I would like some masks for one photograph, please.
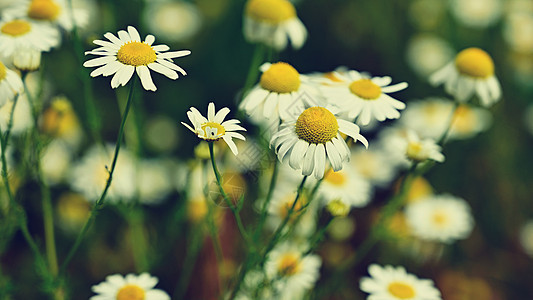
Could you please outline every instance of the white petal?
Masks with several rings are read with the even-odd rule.
[[[111,32],[107,32],[104,36],[105,37],[111,41],[113,43],[118,46],[120,46],[124,43],[112,33]]]
[[[165,45],[161,44],[163,45],[160,45],[152,46],[152,49],[157,52],[160,52],[167,51],[171,48],[169,46]]]
[[[215,113],[215,106],[213,102],[210,102],[208,105],[208,109],[207,118],[209,122],[213,122],[214,121]]]
[[[141,83],[144,89],[147,90],[156,91],[157,89],[155,85],[152,80],[148,67],[144,66],[140,66],[136,67],[136,71],[141,80]]]
[[[289,161],[289,165],[294,169],[299,169],[301,165],[302,160],[309,145],[310,144],[303,140],[298,140],[292,149]]]
[[[221,109],[215,114],[213,121],[214,119],[214,122],[220,124],[222,123],[224,119],[230,111],[230,109],[226,107],[225,107]]]
[[[302,175],[308,176],[312,174],[313,173],[315,157],[315,151],[318,145],[314,144],[310,144],[304,156],[303,164],[302,169]]]
[[[318,144],[316,148],[315,155],[315,159],[314,157],[315,162],[314,171],[314,175],[316,179],[320,179],[324,176],[326,159],[326,154],[324,144]]]
[[[393,85],[384,87],[381,88],[381,89],[383,93],[391,93],[399,91],[407,88],[408,87],[408,83],[407,82],[404,82]]]
[[[238,150],[235,144],[232,140],[230,136],[226,135],[225,135],[222,137],[223,139],[229,147],[231,151],[232,151],[234,155],[236,155],[238,154]]]
[[[169,78],[175,80],[173,79],[177,79],[179,76],[176,72],[158,63],[151,63],[147,65],[150,69],[154,70],[154,71],[164,75]]]
[[[149,34],[150,35],[147,35],[144,42],[149,45],[151,46],[155,40],[155,37],[154,36]]]
[[[342,159],[340,153],[332,143],[331,141],[326,143],[326,147],[327,157],[328,157],[332,167],[335,172],[342,169]]]
[[[89,60],[83,63],[83,66],[86,67],[92,67],[104,65],[111,62],[116,60],[116,57],[114,56],[103,56],[105,57],[101,57]]]
[[[131,38],[131,40],[141,42],[141,39],[139,34],[137,30],[132,26],[128,26],[127,30]]]

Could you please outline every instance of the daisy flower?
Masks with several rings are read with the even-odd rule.
[[[2,56],[12,60],[15,54],[22,54],[21,52],[36,50],[41,51],[48,51],[59,44],[60,35],[58,30],[49,24],[35,22],[25,19],[13,19],[11,20],[5,19],[0,22],[0,53]]]
[[[434,285],[433,281],[429,279],[420,279],[415,275],[407,273],[403,266],[394,267],[389,265],[382,267],[376,264],[369,265],[368,271],[371,277],[363,277],[360,282],[360,289],[366,293],[370,294],[367,299],[372,300],[376,299],[383,300],[441,300],[441,293]]]
[[[202,27],[203,17],[196,4],[185,1],[159,0],[161,1],[151,1],[147,2],[142,17],[148,29],[159,37],[170,42],[178,42],[187,40],[196,35]]]
[[[23,89],[23,84],[21,79],[19,75],[15,72],[8,68],[0,61],[0,108],[8,101],[13,99],[17,93],[20,93]]]
[[[441,151],[441,147],[432,139],[421,139],[416,132],[412,130],[398,129],[396,130],[390,130],[389,133],[385,133],[389,136],[387,143],[388,143],[387,149],[395,159],[397,164],[405,167],[410,165],[413,162],[423,162],[427,160],[431,160],[439,162],[444,162],[445,158]]]
[[[142,85],[144,89],[154,91],[157,89],[151,78],[150,70],[160,73],[175,81],[179,76],[177,72],[186,75],[185,70],[173,63],[172,59],[189,55],[191,52],[187,50],[167,52],[170,48],[166,45],[160,45],[152,46],[155,40],[154,35],[147,35],[144,41],[142,41],[138,32],[133,26],[128,26],[127,31],[121,30],[118,33],[118,38],[113,34],[109,32],[103,35],[110,41],[96,40],[92,42],[100,47],[84,53],[87,54],[97,55],[101,57],[86,61],[82,66],[89,67],[99,67],[90,74],[93,78],[100,75],[107,76],[114,75],[111,81],[111,87],[116,88],[121,85],[123,86],[130,80],[135,70],[141,81]]]
[[[368,141],[359,133],[360,129],[357,125],[348,121],[338,118],[329,110],[323,107],[314,106],[308,108],[301,112],[297,118],[293,117],[289,119],[280,126],[280,131],[273,135],[269,145],[274,148],[280,161],[288,161],[289,165],[295,170],[302,169],[302,175],[308,176],[314,174],[315,179],[321,179],[324,175],[326,167],[326,159],[329,161],[334,171],[341,170],[344,162],[348,161],[350,156],[350,151],[346,143],[339,133],[343,133],[353,138],[355,142],[359,141],[368,147]]]
[[[502,0],[449,0],[449,5],[452,15],[461,23],[466,27],[479,28],[485,28],[496,23],[500,18],[504,10],[502,5],[504,4]]]
[[[459,239],[464,239],[470,235],[474,224],[469,205],[462,199],[449,195],[437,195],[423,198],[406,206],[406,213],[407,221],[411,228],[414,235],[425,240],[439,241],[445,243],[450,243]]]
[[[4,10],[3,15],[4,18],[8,17],[25,17],[37,21],[42,21],[54,23],[68,31],[72,30],[73,26],[72,19],[68,11],[67,0],[22,0]],[[80,27],[86,26],[89,20],[89,16],[86,10],[78,8],[75,8],[73,12],[75,21],[77,26]],[[74,1],[74,5],[80,1]]]
[[[349,118],[353,119],[357,118],[357,123],[364,125],[370,124],[371,118],[381,121],[388,119],[396,119],[400,117],[399,110],[406,108],[404,103],[389,96],[388,93],[400,91],[407,88],[408,84],[404,82],[393,85],[389,85],[392,81],[391,77],[387,76],[383,77],[374,77],[370,78],[354,70],[351,70],[343,74],[335,72],[335,76],[341,81],[334,85],[326,86],[321,87],[325,97],[332,103],[342,108]]]
[[[93,286],[92,287],[92,291],[98,295],[91,296],[90,300],[118,300],[133,299],[156,300],[171,300],[170,296],[162,290],[154,288],[158,281],[157,277],[153,277],[147,273],[143,273],[139,275],[129,274],[124,277],[122,275],[116,274],[107,276],[105,281]]]
[[[424,33],[425,34],[418,34],[408,40],[406,51],[406,62],[416,74],[423,78],[425,78],[439,69],[452,59],[454,51],[451,45],[445,40],[436,35]]]
[[[373,185],[376,186],[385,187],[396,177],[395,166],[385,151],[381,148],[379,144],[374,144],[368,149],[363,149],[361,148],[353,150],[351,155],[350,162],[351,167],[363,178]]]
[[[263,64],[260,68],[262,72],[259,83],[249,92],[240,105],[239,108],[248,114],[259,119],[263,117],[270,120],[286,120],[291,117],[291,112],[299,109],[304,106],[303,100],[304,96],[309,96],[314,99],[318,99],[318,91],[310,82],[309,77],[298,73],[296,69],[288,63],[282,62],[278,62],[273,64],[267,63]]]
[[[284,295],[283,299],[296,299],[296,295],[299,295],[303,292],[312,288],[319,277],[319,271],[321,264],[321,258],[317,255],[313,255],[302,256],[302,251],[300,251],[296,245],[288,243],[278,245],[269,253],[265,265],[265,271],[268,277],[272,279],[279,278],[283,280],[279,285],[274,285],[278,293]],[[289,296],[294,294],[294,298]]]
[[[331,171],[326,174],[318,192],[318,195],[327,203],[337,200],[344,202],[349,207],[363,207],[370,201],[371,191],[371,185],[364,179],[350,166],[335,172]]]
[[[487,107],[491,106],[499,100],[501,96],[501,89],[500,84],[494,73],[494,64],[492,59],[488,53],[478,48],[468,48],[463,50],[456,55],[455,60],[447,64],[441,69],[430,76],[429,80],[431,84],[436,85],[444,84],[446,92],[454,96],[457,101],[461,102],[465,102],[475,95],[479,97],[481,105]]]
[[[207,119],[194,107],[191,107],[187,114],[189,119],[192,124],[192,127],[182,121],[181,123],[200,138],[209,142],[216,141],[222,138],[226,143],[235,156],[238,154],[238,150],[232,138],[235,138],[245,140],[245,137],[241,134],[234,131],[246,131],[246,129],[239,125],[240,121],[235,119],[224,121],[224,119],[230,111],[227,107],[225,107],[215,113],[215,105],[211,102],[208,106]]]
[[[252,43],[260,42],[274,48],[279,51],[285,49],[287,45],[289,39],[293,48],[298,49],[302,47],[307,37],[307,30],[296,14],[296,10],[291,2],[287,0],[249,0],[246,5],[243,23],[243,30],[245,38]]]

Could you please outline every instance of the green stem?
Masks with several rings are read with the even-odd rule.
[[[327,230],[332,223],[332,222],[335,218],[333,217],[328,220],[327,224],[320,229],[315,235],[312,239],[311,244],[310,242],[311,245],[306,252],[305,252],[303,256],[307,256],[308,255],[316,249],[325,236]]]
[[[72,247],[68,253],[66,258],[62,264],[60,270],[60,274],[63,274],[68,264],[75,254],[79,247],[94,219],[99,209],[103,206],[106,196],[111,185],[112,179],[119,153],[121,144],[123,138],[125,125],[132,101],[133,97],[133,93],[136,80],[132,79],[130,85],[130,89],[128,97],[128,101],[125,109],[123,115],[118,134],[115,148],[114,155],[111,166],[109,170],[109,176],[106,182],[105,188],[99,198],[95,203],[92,208],[89,216],[77,237]]]
[[[274,167],[272,175],[270,182],[270,184],[265,201],[262,206],[260,219],[258,225],[254,234],[254,241],[258,242],[257,241],[261,233],[267,216],[269,204],[272,198],[273,192],[276,186],[279,169],[278,166],[279,164],[276,158],[274,165]]]
[[[123,212],[125,215],[129,224],[131,232],[131,239],[133,256],[136,270],[139,273],[145,272],[149,270],[149,263],[147,259],[147,240],[145,232],[144,221],[144,215],[142,209],[139,209],[139,206],[134,208],[126,208],[127,210]]]
[[[45,237],[46,253],[48,262],[48,266],[51,273],[55,278],[58,274],[58,265],[56,248],[55,239],[54,228],[53,209],[51,200],[50,191],[48,187],[44,182],[41,175],[40,173],[38,179],[42,195],[43,217]]]
[[[457,109],[459,105],[459,103],[458,101],[454,101],[454,105],[452,109],[451,114],[449,117],[448,121],[448,125],[445,130],[441,136],[437,141],[437,144],[443,146],[447,139],[452,127],[453,123],[455,119],[456,114],[455,114]]]
[[[31,94],[27,85],[26,79],[28,72],[22,72],[22,76],[21,76],[25,93],[31,110],[33,121],[34,128],[36,131],[38,124],[38,109],[34,100]]]
[[[191,241],[187,244],[191,246],[189,246],[185,255],[184,262],[178,283],[177,284],[177,288],[174,293],[173,299],[183,299],[183,295],[184,296],[190,281],[191,275],[199,253],[201,247],[203,235],[203,231],[195,227],[192,231],[192,236]]]
[[[242,96],[243,100],[256,81],[259,73],[259,68],[264,58],[265,50],[265,46],[261,44],[257,44],[255,48],[254,52],[248,73],[243,90]]]

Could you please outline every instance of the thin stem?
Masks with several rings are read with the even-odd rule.
[[[79,247],[94,219],[98,211],[103,205],[108,191],[111,185],[112,179],[119,153],[122,140],[123,139],[124,129],[130,107],[132,102],[135,83],[136,80],[132,79],[130,85],[130,89],[128,97],[128,101],[125,109],[123,115],[117,138],[114,155],[111,166],[109,170],[109,176],[106,182],[105,187],[100,197],[96,202],[93,207],[88,218],[77,237],[65,260],[61,266],[60,270],[60,274],[63,274],[68,264],[75,254]]]
[[[32,115],[34,128],[37,128],[38,124],[38,110],[36,106],[36,104],[28,88],[26,80],[28,72],[22,72],[21,78],[22,78],[23,85],[24,89],[28,102],[29,103]]]
[[[248,73],[243,90],[242,96],[243,100],[244,98],[255,82],[259,73],[259,68],[262,62],[263,62],[265,51],[265,46],[261,44],[257,44],[255,49],[254,52]]]
[[[330,226],[335,218],[333,217],[328,220],[327,224],[320,229],[315,235],[312,239],[311,244],[310,242],[311,246],[308,249],[304,254],[303,256],[307,256],[308,255],[316,249],[325,236],[327,230]]]
[[[42,199],[43,217],[45,237],[46,253],[48,264],[49,269],[52,275],[55,277],[58,275],[58,265],[54,229],[54,224],[53,209],[51,200],[50,191],[48,187],[44,182],[42,178],[41,174],[40,174],[38,179],[42,195],[41,194]],[[40,173],[40,167],[38,167],[39,169],[38,173]]]
[[[206,204],[208,209],[207,221],[208,229],[210,235],[212,240],[218,264],[220,267],[220,263],[223,261],[223,257],[221,245],[217,230],[215,224],[213,207],[212,203],[208,201]],[[207,182],[208,178],[207,173],[207,166],[202,160],[202,168],[204,179],[204,184],[203,193],[206,200],[208,199],[208,191]]]
[[[449,117],[448,121],[448,125],[445,130],[441,136],[437,141],[437,145],[438,144],[442,146],[446,141],[448,137],[452,127],[454,121],[456,117],[456,111],[459,105],[459,103],[458,101],[454,101],[454,105],[452,109],[451,114]]]
[[[260,235],[264,225],[268,211],[268,206],[272,198],[273,192],[276,186],[279,169],[278,165],[280,164],[278,162],[276,158],[274,165],[272,176],[270,182],[269,191],[268,189],[267,195],[262,207],[260,219],[258,225],[254,234],[254,242],[255,240],[256,242]]]

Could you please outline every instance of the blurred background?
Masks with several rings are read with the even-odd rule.
[[[394,82],[408,81],[409,88],[394,95],[406,103],[435,96],[446,96],[443,89],[429,86],[428,76],[453,59],[456,53],[467,47],[480,47],[493,56],[504,99],[491,108],[492,123],[487,130],[469,139],[450,142],[445,147],[446,162],[433,168],[426,177],[433,190],[463,197],[471,205],[476,224],[471,237],[450,246],[422,245],[415,253],[399,242],[381,243],[350,273],[341,289],[319,299],[363,299],[365,295],[357,289],[359,277],[365,276],[368,263],[402,265],[420,277],[433,279],[445,299],[533,299],[533,230],[527,222],[533,222],[533,101],[533,0],[327,0],[295,0],[296,12],[310,33],[302,50],[287,49],[277,55],[280,61],[290,62],[300,73],[328,72],[342,66],[380,76],[390,75]],[[215,102],[218,108],[228,106],[232,111],[229,116],[243,118],[237,110],[255,46],[245,41],[241,30],[245,0],[144,1],[134,0],[83,1],[90,14],[89,25],[79,31],[85,51],[95,48],[91,40],[102,39],[105,32],[116,32],[130,25],[136,26],[143,38],[148,33],[156,36],[156,44],[165,43],[173,50],[189,49],[193,54],[176,61],[189,75],[173,81],[152,72],[157,93],[137,90],[132,116],[140,121],[142,157],[167,161],[174,169],[164,179],[170,181],[168,191],[144,209],[146,225],[143,229],[150,238],[150,273],[160,279],[158,287],[172,294],[183,271],[185,252],[193,236],[194,224],[180,217],[184,212],[184,200],[179,186],[184,177],[179,171],[193,155],[198,140],[179,123],[186,120],[186,112],[192,105],[204,111],[208,102]],[[92,294],[89,288],[110,274],[136,272],[130,226],[133,218],[124,218],[125,205],[107,206],[100,211],[81,249],[70,265],[68,282],[74,299],[88,299]],[[40,75],[44,77],[43,101],[47,103],[59,95],[69,99],[84,128],[88,128],[78,62],[68,33],[59,48],[44,54]],[[20,233],[4,233],[2,240],[2,280],[0,289],[9,289],[12,299],[38,299],[40,279],[34,272],[32,256]],[[379,190],[370,206],[353,211],[343,232],[352,227],[354,233],[338,241],[332,233],[318,250],[324,261],[317,292],[334,268],[365,238],[373,215],[391,193],[390,189]],[[69,192],[65,182],[52,186],[52,197],[58,221],[56,235],[60,260],[65,256],[90,207],[88,202]],[[110,89],[110,78],[98,77],[91,79],[104,139],[113,144],[120,121],[119,98],[126,99],[127,88]],[[210,243],[199,243],[199,251],[186,299],[210,299],[209,292],[217,289],[209,271],[215,259]],[[42,218],[34,181],[22,182],[18,192],[27,211],[30,230],[39,244],[43,243]],[[228,248],[239,238],[230,219],[221,229],[222,246],[233,259],[228,263],[226,276],[231,277],[242,258],[237,250]],[[254,187],[255,181],[250,177],[238,184]],[[88,147],[92,144],[87,137],[82,145]],[[7,7],[9,1],[3,0],[0,5]]]

